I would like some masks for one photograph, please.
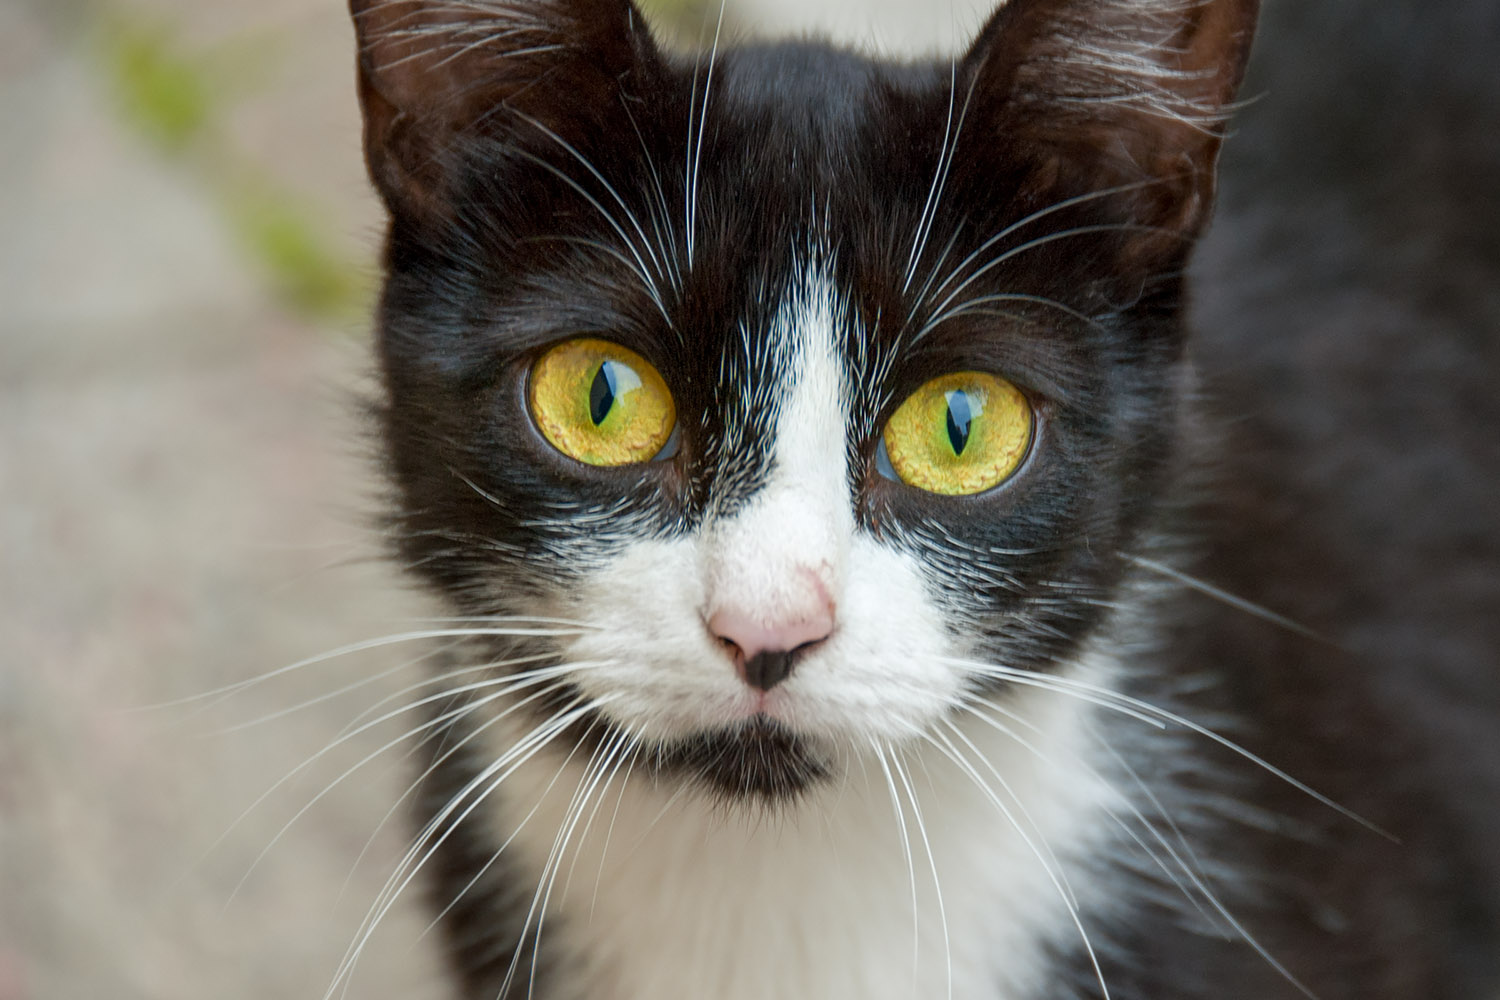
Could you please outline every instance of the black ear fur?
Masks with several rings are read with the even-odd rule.
[[[423,216],[448,210],[447,168],[472,140],[501,139],[525,142],[545,128],[566,141],[587,134],[637,76],[653,72],[659,64],[654,41],[631,0],[349,0],[358,38],[359,92],[364,115],[366,159],[372,179],[393,213]]]
[[[1029,159],[1027,193],[1043,203],[1111,188],[1127,188],[1115,199],[1119,212],[1142,228],[1127,244],[1127,252],[1145,258],[1184,252],[1207,219],[1212,202],[1215,164],[1228,112],[1244,72],[1260,0],[1010,0],[993,15],[963,62],[987,141],[1003,144],[1007,153]]]

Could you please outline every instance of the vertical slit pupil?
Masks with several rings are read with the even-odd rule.
[[[970,436],[970,430],[973,417],[973,412],[968,393],[961,390],[956,390],[946,393],[947,407],[946,424],[949,441],[955,456],[962,456]]]
[[[616,398],[617,378],[615,371],[616,362],[606,361],[600,367],[593,380],[590,390],[590,416],[595,426],[601,425],[612,409]]]

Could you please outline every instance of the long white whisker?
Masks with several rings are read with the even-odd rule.
[[[300,772],[337,747],[373,727],[425,705],[461,694],[499,687],[483,697],[468,702],[419,725],[371,752],[339,776],[294,814],[257,856],[231,892],[226,906],[231,902],[262,861],[298,820],[341,783],[370,762],[424,730],[430,730],[516,691],[545,682],[557,676],[587,669],[594,664],[578,663],[521,675],[490,679],[443,691],[391,712],[336,739],[292,770],[253,802],[210,849],[212,851],[247,816],[273,793]]]
[[[912,970],[914,985],[918,974],[920,951],[920,916],[918,906],[914,859],[905,818],[905,812],[901,805],[896,784],[886,754],[887,748],[872,736],[871,744],[886,782],[895,814],[903,856],[908,866],[913,928],[913,945]]]
[[[591,919],[596,909],[599,891],[606,861],[621,807],[628,784],[636,763],[639,758],[640,739],[632,734],[626,747],[623,759],[628,762],[616,799],[609,826],[601,849],[596,877],[589,910]]]
[[[331,691],[291,706],[245,721],[234,724],[219,730],[219,735],[228,735],[274,721],[337,698],[390,677],[395,674],[408,670],[453,648],[464,640],[454,640],[397,665],[367,676]],[[375,704],[381,706],[399,698],[414,689],[409,687],[395,695],[388,695]]]
[[[1186,877],[1226,924],[1281,976],[1292,986],[1312,1000],[1318,1000],[1317,996],[1268,951],[1238,918],[1233,915],[1194,868],[1188,865],[1177,852],[1127,799],[1121,796],[1137,819],[1150,831]],[[1148,848],[1148,853],[1167,874],[1176,887],[1196,906],[1195,898]],[[975,712],[974,716],[990,724],[1013,738],[1017,737],[995,721]],[[1136,836],[1135,841],[1144,849],[1146,845]],[[1089,768],[1095,778],[1102,781],[1102,777]],[[1130,832],[1124,823],[1115,817],[1116,821]]]
[[[630,268],[640,280],[646,292],[670,329],[672,321],[638,246],[612,214],[585,188],[565,172],[538,156],[518,151],[518,155],[550,173],[567,185],[596,209],[625,245],[634,261]]]
[[[177,707],[211,699],[220,699],[287,674],[338,658],[405,642],[454,637],[564,637],[580,635],[596,626],[563,628],[555,627],[520,628],[463,628],[427,629],[389,635],[348,644],[296,662],[269,672],[209,691],[165,702],[133,707],[127,711],[136,712],[155,711]],[[513,619],[520,622],[528,619]]]
[[[977,673],[1075,696],[1161,728],[1170,725],[1180,726],[1214,742],[1256,765],[1309,797],[1371,831],[1395,843],[1400,843],[1399,839],[1375,824],[1316,790],[1237,743],[1180,715],[1120,692],[1062,677],[1051,676],[1048,683],[1037,683],[1038,674],[994,664],[963,660],[950,660],[953,664],[963,666]]]
[[[661,257],[670,267],[670,278],[674,289],[681,289],[682,279],[677,252],[678,242],[661,176],[654,158],[636,119],[628,104],[622,102],[624,111],[636,134],[647,167],[651,177],[655,200],[650,205],[652,220]]]
[[[974,704],[981,705],[999,713],[1019,725],[1038,733],[1037,727],[994,702],[976,698],[968,708],[969,714],[1020,745],[1038,759],[1055,770],[1063,771],[1059,764],[1033,743],[1009,727],[975,710]],[[1173,884],[1199,911],[1203,912],[1196,898],[1149,844],[1106,803],[1100,803],[1101,807],[1122,830],[1162,871]],[[1072,763],[1080,768],[1123,803],[1132,816],[1167,850],[1169,855],[1181,866],[1183,862],[1163,839],[1160,833],[1130,800],[1122,794],[1095,769],[1077,755],[1069,753]]]
[[[534,992],[535,978],[539,955],[541,933],[553,879],[586,798],[586,789],[604,748],[602,744],[593,750],[570,800],[544,865],[518,940],[518,946],[499,992],[501,998],[507,995],[521,956],[525,939],[535,916],[537,923],[532,945],[528,997]],[[568,758],[573,756],[580,744],[576,743]]]
[[[1007,226],[984,242],[955,267],[932,294],[942,294],[944,289],[975,261],[997,244],[1026,226],[1058,212],[1093,201],[1141,189],[1161,183],[1164,179],[1151,179],[1107,188],[1066,199],[1034,212]]]
[[[890,763],[907,794],[919,835],[929,862],[938,909],[945,956],[946,993],[951,1000],[953,984],[952,951],[945,905],[940,885],[940,878],[936,860],[914,788],[899,756],[893,755]]]
[[[577,847],[562,886],[562,895],[565,899],[569,893],[577,863],[599,810],[606,798],[610,782],[623,764],[622,751],[630,739],[623,729],[617,729],[614,734],[607,752],[599,767],[599,776],[604,779],[602,785],[597,777],[594,782],[598,787],[596,796],[591,788],[590,796],[594,797],[594,804],[588,817],[578,835]],[[608,769],[608,777],[603,776]]]
[[[500,845],[494,850],[484,864],[478,868],[463,887],[456,893],[454,897],[430,922],[419,937],[425,937],[437,928],[440,922],[467,894],[484,876],[502,856],[538,812],[577,753],[579,745],[575,744],[564,757],[552,777],[537,796],[533,805]]]
[[[691,268],[694,262],[701,155],[714,74],[727,0],[721,0],[705,81],[702,106],[700,110],[696,140],[692,140],[690,123],[690,147],[692,152],[691,175],[687,193],[687,224],[686,228],[688,264]],[[694,91],[696,94],[696,73]]]
[[[965,301],[928,321],[915,335],[914,340],[919,340],[932,330],[958,316],[971,314],[979,311],[978,307],[1005,302],[1016,302],[1036,304],[1056,309],[1090,326],[1099,327],[1098,320],[1054,299],[1043,296],[1019,293],[1001,293],[982,296]]]
[[[1329,645],[1336,645],[1332,641],[1306,626],[1255,603],[1235,595],[1175,568],[1148,558],[1127,554],[1126,559],[1133,564],[1182,584],[1206,596],[1299,635]]]
[[[372,831],[352,865],[340,892],[340,900],[346,892],[354,873],[374,843],[379,833],[392,819],[405,801],[421,787],[441,766],[491,727],[499,723],[522,707],[553,692],[551,687],[543,687],[485,721],[452,746],[443,748],[438,756],[415,778],[392,804]],[[526,675],[539,681],[548,680],[567,674],[574,668],[586,668],[587,664],[565,664],[546,674],[540,671]],[[434,734],[447,729],[467,712],[459,710],[442,730],[434,727],[418,746],[424,745]],[[485,664],[478,667],[451,672],[455,675],[494,668],[492,664]],[[501,694],[514,694],[520,687],[508,689]],[[465,709],[478,706],[468,705]]]
[[[487,662],[463,668],[444,669],[421,681],[385,696],[355,716],[337,735],[342,736],[360,725],[368,718],[379,713],[384,706],[418,691],[447,683],[455,678],[480,673],[490,673],[502,669],[509,671],[511,676],[521,674],[515,668],[525,665],[552,659],[552,654],[539,654],[517,658]]]
[[[903,295],[908,291],[922,253],[925,249],[957,145],[958,133],[962,128],[962,115],[958,127],[954,130],[954,117],[957,85],[955,60],[950,61],[950,91],[943,140],[933,178],[913,240],[902,290]],[[964,104],[963,115],[966,115],[973,90],[972,82]]]
[[[1168,728],[1168,722],[1142,711],[1138,711],[1120,703],[1121,695],[1109,689],[1092,685],[1068,685],[1060,677],[975,661],[947,659],[952,665],[959,666],[985,676],[1000,679],[1023,686],[1059,693],[1130,717],[1160,730]]]
[[[589,172],[603,187],[625,213],[626,219],[631,223],[654,267],[654,273],[659,276],[664,276],[665,272],[662,264],[655,253],[650,240],[635,213],[625,201],[614,185],[609,182],[590,160],[564,139],[543,123],[527,116],[521,115],[523,119],[541,131],[559,145]]]
[[[1075,227],[1037,237],[1001,253],[978,268],[956,286],[933,311],[939,314],[945,313],[962,292],[986,273],[1014,258],[1039,247],[1063,240],[1075,238],[1080,236],[1111,232],[1166,232],[1162,227],[1120,223],[1110,223]]]
[[[1063,905],[1080,936],[1105,1000],[1110,996],[1106,979],[1090,937],[1082,921],[1075,896],[1059,862],[1048,846],[1045,855],[1026,833],[1014,816],[972,766],[946,736],[938,734],[944,745],[934,743],[931,737],[924,734],[924,738],[934,745],[971,778],[1003,815],[1040,863],[1046,876],[1058,893]],[[991,762],[953,722],[945,720],[946,726],[973,751],[976,757],[1008,788]],[[1011,792],[1011,796],[1019,805],[1019,800]]]
[[[1037,834],[1040,844],[1040,852],[1045,854],[1044,865],[1050,863],[1061,884],[1059,888],[1068,900],[1077,906],[1077,897],[1065,870],[1044,834],[1041,827],[1024,803],[998,769],[988,758],[951,719],[944,719],[943,724],[952,731],[974,754],[998,783],[1001,789],[1015,806],[1016,811]],[[994,803],[1030,849],[1036,854],[1039,850],[1009,808],[996,799]],[[994,793],[985,782],[979,781],[980,785],[993,799]],[[936,737],[944,740],[950,750],[956,750],[940,732]],[[967,768],[972,777],[978,777],[972,768]],[[924,739],[933,739],[924,733]]]
[[[577,700],[542,724],[489,765],[457,794],[428,822],[412,847],[400,861],[363,922],[323,999],[330,1000],[342,985],[345,990],[354,966],[373,933],[408,885],[453,832],[511,775],[576,721],[611,700],[609,695],[581,706]],[[487,785],[466,807],[463,803],[473,792]]]

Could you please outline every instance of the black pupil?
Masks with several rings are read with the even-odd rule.
[[[590,416],[595,426],[601,425],[612,409],[616,399],[617,377],[615,373],[617,362],[606,361],[600,367],[592,383],[590,391]]]
[[[970,430],[973,414],[968,394],[961,390],[947,393],[947,410],[946,423],[949,440],[955,456],[962,456],[970,436]]]

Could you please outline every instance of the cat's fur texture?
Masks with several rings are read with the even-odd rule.
[[[464,997],[1058,1000],[1063,997],[1469,999],[1496,985],[1495,803],[1454,802],[1434,774],[1494,789],[1493,687],[1472,680],[1494,649],[1460,612],[1421,647],[1400,612],[1365,633],[1348,609],[1361,569],[1340,559],[1390,526],[1322,526],[1302,505],[1320,481],[1276,466],[1256,424],[1210,419],[1257,408],[1230,377],[1233,353],[1295,356],[1315,307],[1235,280],[1296,235],[1227,235],[1206,254],[1198,340],[1186,335],[1185,271],[1215,196],[1215,163],[1258,13],[1254,0],[1009,0],[957,61],[895,66],[810,43],[718,49],[691,60],[663,54],[628,0],[354,0],[370,171],[392,214],[379,344],[388,395],[382,410],[402,557],[462,616],[465,645],[440,669],[417,844],[392,886],[427,880]],[[585,466],[554,450],[527,415],[526,377],[542,349],[581,334],[622,342],[658,367],[676,400],[679,438],[663,460],[611,469]],[[1039,420],[1030,458],[1007,484],[974,497],[928,495],[885,474],[879,440],[893,409],[929,378],[964,369],[997,372],[1025,389]],[[707,623],[726,609],[767,621],[801,621],[810,608],[832,614],[833,630],[767,692],[746,684]],[[1472,755],[1413,721],[1399,697],[1430,669],[1467,694]],[[1319,419],[1290,400],[1274,416],[1300,445]],[[1255,219],[1255,183],[1231,173],[1230,214]],[[1493,567],[1493,533],[1473,532],[1474,574]],[[1448,591],[1401,580],[1424,606]],[[1450,596],[1483,600],[1490,578]],[[1385,513],[1428,524],[1393,498]]]

